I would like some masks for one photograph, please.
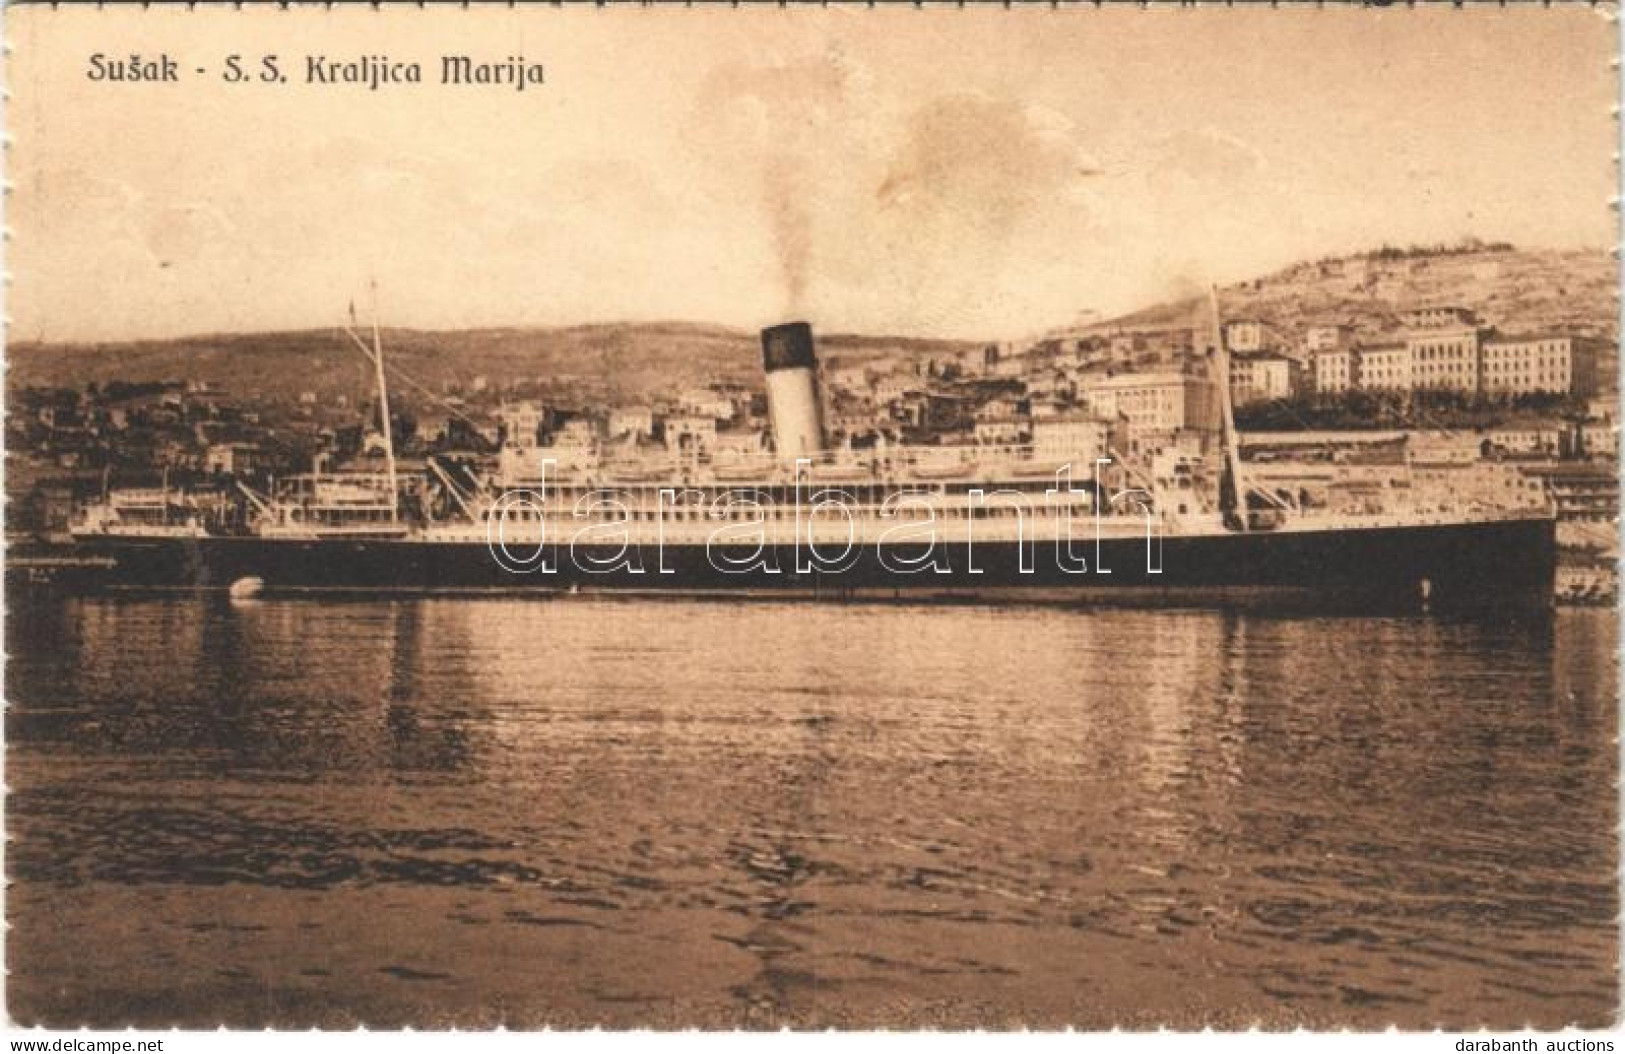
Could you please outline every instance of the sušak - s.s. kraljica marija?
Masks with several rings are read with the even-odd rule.
[[[303,56],[303,84],[362,87],[372,92],[392,85],[419,85],[425,83],[425,64],[418,61],[396,60],[386,55],[366,55],[350,58],[331,58],[325,55]],[[482,61],[466,55],[441,55],[438,60],[438,82],[444,85],[497,86],[520,91],[545,84],[544,64],[529,61],[522,55],[510,55],[495,61]],[[110,56],[98,51],[87,58],[86,76],[90,81],[138,83],[162,82],[179,83],[183,72],[194,69],[168,53]],[[219,74],[229,83],[255,82],[273,84],[289,83],[294,62],[275,54],[248,56],[234,53],[225,57]],[[198,65],[195,73],[204,74],[207,68]]]

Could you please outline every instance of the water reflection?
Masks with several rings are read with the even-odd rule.
[[[1527,625],[1148,612],[448,600],[330,603],[129,598],[56,600],[9,618],[9,741],[14,1013],[24,1019],[193,1021],[814,1024],[1498,1023],[1602,1021],[1615,1005],[1614,618],[1582,611]],[[92,970],[51,951],[64,912],[87,933],[120,932],[137,912],[149,932],[119,968]]]

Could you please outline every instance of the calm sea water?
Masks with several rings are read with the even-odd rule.
[[[1548,624],[1512,626],[1418,620],[1284,619],[1242,614],[591,601],[419,600],[350,603],[128,598],[15,603],[8,619],[8,1000],[15,1019],[54,1024],[193,1024],[888,1026],[1598,1025],[1612,1019],[1617,997],[1614,613],[1564,611]]]

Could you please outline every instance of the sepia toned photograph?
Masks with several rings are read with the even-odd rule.
[[[634,1030],[1609,1030],[1619,1013],[1617,7],[1550,6],[336,6],[8,7],[4,512],[5,1009],[12,1029]]]

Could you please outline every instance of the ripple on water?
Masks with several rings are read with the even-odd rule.
[[[711,1022],[903,1022],[1340,1021],[1354,1024],[1606,1020],[1615,1002],[1615,694],[1612,613],[1568,613],[1539,626],[1354,619],[1274,619],[1224,613],[428,600],[341,604],[131,599],[56,601],[30,619],[10,618],[7,725],[13,941],[24,1009],[69,1017],[97,1012],[97,981],[53,957],[34,891],[93,935],[119,903],[143,909],[150,960],[128,963],[131,984],[281,985],[295,1019],[330,1020],[336,1006],[477,1016],[635,1022],[682,1004]],[[346,935],[337,958],[314,959],[303,934]],[[535,961],[558,963],[548,985],[519,984]]]

